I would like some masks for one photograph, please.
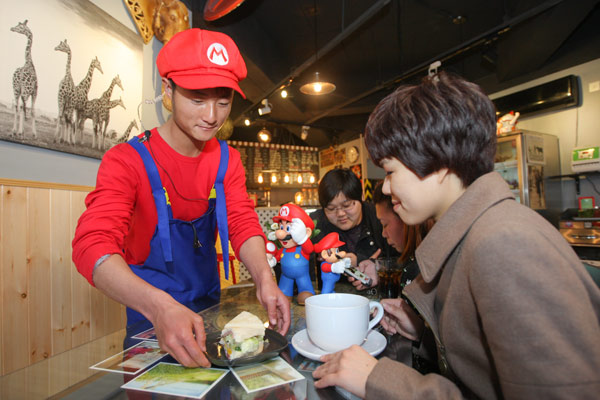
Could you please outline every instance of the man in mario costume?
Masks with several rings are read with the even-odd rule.
[[[297,286],[298,290],[297,303],[303,306],[306,299],[315,294],[309,272],[309,258],[313,250],[313,245],[310,239],[314,226],[314,222],[302,208],[292,203],[286,203],[280,209],[278,215],[273,217],[273,221],[279,224],[279,228],[275,232],[276,238],[280,241],[282,248],[276,251],[269,252],[267,256],[271,260],[275,259],[281,263],[281,276],[279,282],[279,288],[290,300],[293,295],[294,282]]]
[[[314,245],[314,251],[321,256],[324,261],[321,262],[321,276],[323,284],[321,294],[334,293],[334,287],[340,278],[340,274],[344,273],[345,269],[350,266],[350,258],[343,258],[346,256],[346,252],[339,249],[346,243],[339,239],[339,233],[333,232],[327,235],[318,243]]]
[[[204,322],[197,312],[220,301],[220,282],[215,245],[217,228],[221,239],[224,265],[228,266],[228,244],[230,240],[238,259],[247,267],[256,285],[256,295],[267,311],[270,324],[284,335],[290,326],[289,302],[275,283],[266,260],[264,235],[245,185],[245,175],[239,152],[214,137],[229,115],[235,91],[245,98],[238,82],[246,77],[246,66],[234,41],[226,34],[194,28],[177,33],[161,49],[157,58],[157,67],[172,107],[172,115],[165,123],[107,151],[99,167],[96,188],[86,198],[87,209],[80,217],[73,242],[73,261],[82,275],[106,295],[127,306],[128,336],[153,325],[161,348],[186,367],[211,366],[206,357]]]

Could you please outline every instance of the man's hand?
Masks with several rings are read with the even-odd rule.
[[[151,318],[159,344],[162,350],[166,351],[175,358],[178,362],[187,367],[210,367],[211,363],[207,359],[205,353],[206,350],[204,325],[202,317],[186,307],[178,303],[173,300],[173,302],[159,306],[156,313]]]
[[[309,235],[307,231],[306,226],[302,220],[298,218],[293,218],[290,227],[290,234],[293,240],[299,245],[301,245],[309,239]]]
[[[290,304],[287,298],[278,287],[273,279],[267,279],[261,282],[255,282],[257,287],[257,297],[262,306],[266,309],[269,320],[270,328],[275,329],[282,335],[286,334],[290,326],[291,319],[290,314]]]
[[[202,317],[176,301],[167,293],[149,284],[134,274],[121,255],[113,254],[95,269],[93,277],[96,287],[109,297],[143,314],[153,325],[161,348],[169,353],[179,362],[187,367],[210,366],[209,362],[203,353],[206,349],[205,342],[205,333]]]
[[[342,351],[320,357],[324,364],[320,366],[313,372],[313,376],[316,380],[314,384],[316,388],[323,388],[329,386],[339,386],[351,392],[361,398],[364,398],[366,394],[366,383],[369,375],[377,363],[377,360],[369,354],[360,346],[354,345],[349,348]]]

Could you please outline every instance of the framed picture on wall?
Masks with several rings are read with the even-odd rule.
[[[24,0],[2,4],[0,42],[3,48],[4,61],[0,67],[0,140],[8,141],[96,158],[100,158],[108,148],[138,133],[137,108],[142,94],[143,42],[139,35],[89,1],[51,0],[42,1]]]

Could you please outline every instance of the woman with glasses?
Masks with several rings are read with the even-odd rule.
[[[395,257],[399,255],[386,241],[382,235],[382,226],[377,218],[374,205],[371,203],[362,201],[362,195],[363,191],[361,182],[351,170],[346,168],[329,170],[321,179],[318,190],[320,204],[323,208],[312,213],[311,218],[316,221],[315,230],[321,231],[313,240],[316,244],[326,235],[333,232],[338,233],[340,240],[346,243],[340,250],[345,251],[351,260],[351,266],[358,266],[361,262],[380,256]]]

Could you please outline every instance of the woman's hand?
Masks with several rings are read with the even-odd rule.
[[[377,363],[377,359],[373,357],[360,346],[354,345],[349,348],[329,355],[322,356],[321,361],[325,363],[318,367],[313,373],[313,378],[319,379],[315,381],[315,388],[322,388],[330,386],[339,386],[362,398],[366,396],[366,383],[369,375]]]
[[[405,300],[397,298],[399,299],[382,299],[381,303],[385,310],[385,314],[380,323],[389,335],[397,333],[413,341],[418,340],[421,336],[423,328],[423,321],[415,312]]]

